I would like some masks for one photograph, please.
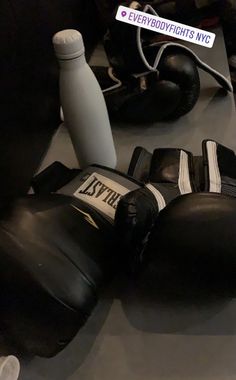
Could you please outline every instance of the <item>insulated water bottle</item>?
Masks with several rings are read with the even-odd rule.
[[[6,357],[0,357],[0,380],[17,380],[19,375],[20,369],[20,364],[18,360],[15,356],[11,355],[10,355]]]
[[[82,168],[91,164],[98,164],[113,168],[116,166],[116,156],[109,118],[103,94],[101,89],[92,71],[87,63],[84,55],[85,51],[82,35],[76,30],[68,29],[56,33],[53,38],[54,49],[60,65],[60,95],[65,124],[68,129],[80,167]]]

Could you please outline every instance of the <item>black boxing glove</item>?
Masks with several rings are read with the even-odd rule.
[[[196,67],[192,60],[184,54],[180,54],[174,49],[169,49],[169,53],[160,58],[159,73],[151,71],[141,74],[133,75],[127,74],[121,77],[117,75],[114,69],[110,69],[94,67],[93,70],[102,88],[105,98],[110,117],[117,120],[135,123],[153,122],[158,121],[177,118],[185,114],[191,110],[199,97],[200,85],[199,75]]]
[[[112,68],[108,68],[92,67],[94,73],[103,91],[110,118],[117,121],[122,121],[139,124],[140,123],[159,121],[174,117],[177,117],[176,110],[182,96],[180,88],[177,84],[168,80],[159,80],[156,73],[150,72],[142,76],[135,76],[130,75],[122,78],[118,77]],[[181,65],[184,59],[189,72],[196,69],[188,62],[183,57],[176,58]],[[184,110],[182,107],[178,108],[178,112],[185,112],[186,107],[192,107],[191,103],[193,99],[191,94],[191,101],[183,104]],[[199,92],[199,80],[197,79],[194,85],[198,88],[197,92]],[[105,85],[110,82],[109,88]],[[182,80],[185,81],[188,75]],[[165,77],[164,71],[162,76]]]
[[[99,291],[118,269],[121,262],[121,255],[116,249],[116,243],[113,226],[113,221],[117,203],[122,195],[139,187],[139,182],[116,171],[96,166],[92,166],[82,171],[70,170],[59,164],[56,164],[34,179],[33,186],[39,194],[27,196],[1,207],[0,214],[0,290],[1,318],[6,336],[19,351],[48,357],[54,355],[65,347],[88,318],[97,302]]]
[[[104,45],[111,68],[107,69],[92,68],[103,90],[110,116],[117,119],[132,122],[152,122],[160,120],[177,118],[189,112],[195,105],[199,97],[200,85],[198,67],[212,75],[220,85],[228,91],[232,91],[232,85],[226,78],[205,63],[190,49],[179,43],[171,42],[154,43],[145,35],[141,40],[141,29],[131,25],[114,20],[109,29],[104,39]],[[151,6],[143,6],[136,2],[129,2],[125,5],[156,14]]]
[[[233,151],[213,141],[207,140],[203,142],[203,160],[205,172],[205,192],[194,193],[174,199],[158,216],[148,242],[145,253],[148,257],[148,263],[144,274],[143,281],[155,286],[155,280],[160,274],[160,269],[165,262],[165,268],[169,267],[169,282],[177,274],[181,282],[187,286],[192,286],[205,289],[215,289],[235,295],[236,287],[236,240],[235,236],[236,216],[236,158]]]
[[[123,249],[129,259],[131,270],[136,271],[143,265],[143,261],[147,261],[146,246],[151,232],[154,226],[159,214],[166,206],[170,202],[183,194],[192,193],[195,189],[192,154],[184,150],[171,148],[154,150],[153,155],[149,153],[143,148],[137,147],[134,152],[130,165],[129,172],[135,178],[142,178],[147,184],[143,187],[128,193],[122,197],[117,207],[115,218],[115,225],[117,233],[123,244]],[[140,174],[140,168],[142,169]]]

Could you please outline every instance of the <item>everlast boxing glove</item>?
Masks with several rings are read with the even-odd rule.
[[[110,65],[110,69],[99,67],[92,67],[103,90],[110,116],[117,119],[136,123],[178,118],[191,110],[198,100],[200,88],[198,67],[212,75],[225,90],[232,91],[232,85],[226,78],[204,62],[189,48],[180,43],[164,41],[160,43],[153,43],[151,38],[147,37],[147,32],[141,39],[141,29],[126,23],[119,22],[114,19],[104,39],[104,45]],[[156,13],[153,8],[148,5],[144,7],[135,1],[122,4],[147,12]]]
[[[0,289],[1,320],[7,337],[18,350],[42,356],[51,356],[63,349],[89,317],[97,301],[99,289],[112,277],[119,266],[121,256],[117,253],[113,227],[113,220],[117,204],[121,196],[139,187],[138,182],[118,172],[97,166],[92,166],[83,171],[69,170],[57,164],[37,176],[33,183],[38,195],[29,195],[12,203],[1,206],[0,219]],[[50,194],[51,190],[55,192],[59,188],[58,193]]]
[[[173,284],[173,278],[177,279],[178,286],[182,286],[182,295],[186,293],[191,289],[217,290],[235,296],[236,286],[236,241],[235,237],[236,219],[236,158],[233,151],[213,141],[205,140],[203,144],[203,159],[205,175],[205,192],[197,192],[180,196],[174,199],[158,214],[142,254],[145,259],[141,281],[143,285],[148,285],[149,289],[154,289],[164,283],[166,287]],[[147,203],[142,208],[148,215],[153,209],[145,210]],[[142,215],[141,222],[144,220]],[[139,209],[143,206],[139,205]]]
[[[130,262],[130,266],[133,271],[136,271],[146,258],[145,249],[151,231],[161,210],[164,209],[169,202],[183,194],[191,193],[195,190],[193,166],[193,155],[185,150],[172,148],[154,150],[153,155],[149,154],[144,148],[138,147],[135,150],[130,164],[129,171],[135,178],[141,178],[147,184],[143,187],[128,193],[122,197],[117,207],[115,218],[116,229]]]

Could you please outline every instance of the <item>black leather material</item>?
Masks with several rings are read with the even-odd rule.
[[[192,110],[197,101],[199,97],[200,91],[200,81],[198,71],[196,66],[193,62],[191,58],[178,52],[178,48],[177,51],[170,53],[164,57],[161,61],[159,66],[160,76],[160,80],[167,80],[171,81],[179,86],[180,90],[180,97],[177,106],[174,111],[169,113],[168,118],[177,118],[184,115]],[[166,110],[167,114],[169,112]]]
[[[110,65],[114,70],[116,76],[122,81],[122,87],[104,93],[110,115],[116,119],[123,120],[134,123],[150,122],[176,118],[180,117],[191,110],[196,103],[199,96],[200,86],[200,81],[198,71],[196,66],[192,59],[181,51],[181,49],[173,48],[164,53],[160,60],[158,67],[159,76],[155,73],[147,73],[147,69],[140,56],[137,45],[137,28],[128,24],[122,23],[115,21],[111,25],[104,39],[104,45]],[[155,46],[150,45],[150,41],[144,41],[144,52],[150,63],[155,60],[156,55],[159,48]],[[145,90],[141,87],[139,78],[135,80],[132,74],[143,73],[145,84]],[[96,76],[101,84],[103,82],[102,77]],[[128,6],[130,2],[123,4]]]
[[[205,179],[205,191],[216,191],[225,194],[229,195],[236,196],[236,156],[234,151],[214,141],[210,140],[204,140],[202,146],[203,152],[203,156]]]
[[[171,148],[161,148],[154,151],[153,156],[151,163],[149,175],[149,182],[156,183],[163,183],[174,184],[174,185],[178,184],[179,176],[179,150]]]
[[[179,149],[169,148],[162,148],[154,150],[151,159],[146,150],[140,147],[135,149],[131,163],[130,172],[139,174],[135,167],[136,162],[139,169],[142,160],[147,165],[143,165],[147,184],[143,188],[137,189],[128,193],[122,197],[117,207],[115,218],[115,225],[118,236],[119,236],[123,246],[122,250],[125,251],[132,271],[138,271],[141,265],[146,259],[145,248],[151,232],[154,226],[160,210],[175,198],[184,193],[195,191],[193,167],[193,158],[190,153]],[[147,166],[150,171],[147,176]]]
[[[0,297],[1,319],[7,339],[11,341],[18,351],[46,357],[53,356],[67,345],[79,329],[86,321],[96,304],[100,290],[119,269],[123,259],[118,251],[118,245],[115,237],[112,219],[106,208],[115,212],[115,202],[120,198],[119,189],[132,190],[139,188],[140,183],[116,171],[96,166],[92,166],[83,171],[71,171],[57,163],[37,176],[36,187],[40,195],[29,195],[10,203],[2,204],[0,210]],[[52,180],[46,187],[48,176],[55,174],[58,181]],[[58,194],[44,194],[57,188],[63,185]]]
[[[175,118],[176,111],[181,103],[183,94],[179,85],[170,80],[164,79],[160,81],[156,73],[150,73],[136,79],[133,75],[126,75],[123,77],[116,77],[122,82],[121,86],[104,92],[106,103],[110,117],[118,121],[124,121],[132,123],[140,123],[160,121],[161,120]],[[100,85],[103,90],[107,88],[106,85],[108,83],[107,74],[107,69],[92,67],[92,69],[97,78]],[[145,81],[145,89],[142,88],[142,81]],[[185,107],[189,107],[188,103],[185,103]],[[200,80],[196,80],[196,86],[199,81]],[[191,105],[192,103],[192,96],[191,98]]]
[[[133,153],[128,170],[128,175],[132,176],[134,178],[143,182],[147,182],[149,177],[150,167],[152,158],[152,154],[149,152],[144,148],[139,146],[134,149]]]
[[[236,156],[232,150],[212,140],[204,140],[203,145],[203,163],[204,171],[200,169],[201,173],[200,178],[204,172],[205,191],[182,196],[172,200],[159,214],[149,237],[145,252],[146,266],[143,270],[141,282],[156,291],[161,281],[173,286],[175,280],[182,284],[182,297],[185,291],[184,287],[195,289],[215,290],[235,296],[236,292],[236,241],[235,237],[236,215]]]
[[[236,199],[225,195],[214,193],[196,193],[185,195],[174,200],[164,209],[160,213],[155,225],[154,232],[150,237],[146,253],[148,257],[147,262],[147,266],[144,270],[142,281],[153,288],[157,286],[158,280],[163,274],[163,267],[165,267],[165,275],[169,281],[177,275],[180,281],[187,286],[212,287],[217,287],[223,290],[236,292],[236,279],[235,275],[236,271],[236,241],[235,236],[236,214]]]
[[[61,163],[57,161],[55,162],[38,174],[32,178],[31,185],[33,190],[35,194],[39,194],[43,195],[48,194],[55,192],[65,185],[69,182],[79,174],[81,170],[77,169],[70,169]]]
[[[176,118],[191,110],[197,101],[199,94],[200,84],[197,70],[192,63],[192,73],[196,74],[194,77],[194,82],[192,82],[192,76],[188,78],[188,84],[184,87],[183,83],[179,83],[180,78],[176,75],[176,80],[172,80],[175,74],[171,71],[173,67],[168,67],[168,63],[171,59],[180,61],[182,69],[184,60],[186,63],[186,79],[191,64],[190,59],[184,56],[180,57],[169,55],[165,60],[166,66],[163,64],[164,69],[158,78],[157,73],[149,73],[137,78],[128,74],[123,77],[116,76],[122,83],[120,87],[108,90],[104,94],[109,114],[112,119],[134,123],[140,123],[160,121],[162,120]],[[96,67],[92,67],[93,71],[97,78],[100,85],[103,90],[107,88],[106,86],[109,80],[106,75],[107,69],[102,70]],[[142,88],[142,81],[145,82],[145,88]],[[194,87],[195,91],[191,91]]]
[[[202,69],[214,77],[220,86],[228,91],[232,91],[232,84],[218,72],[201,61],[195,53],[180,43],[172,43],[164,40],[160,43],[155,43],[155,33],[146,30],[142,31],[135,26],[115,20],[116,9],[114,15],[114,21],[110,23],[109,29],[104,38],[104,45],[110,66],[113,68],[115,77],[122,83],[116,88],[107,89],[104,93],[109,113],[112,118],[133,123],[151,122],[179,118],[192,110],[198,100],[200,91],[200,82],[198,68]],[[193,5],[185,2],[183,7],[186,11],[191,13]],[[145,6],[146,2],[140,2],[138,9],[148,12]],[[120,5],[133,6],[131,1],[126,1]],[[98,74],[97,79],[102,85],[103,79]],[[156,11],[148,9],[151,13]]]
[[[119,238],[121,249],[126,258],[127,266],[128,271],[136,272],[140,270],[140,266],[142,265],[145,258],[143,254],[149,234],[154,224],[159,211],[158,208],[155,197],[145,187],[136,191],[132,191],[122,198],[118,205],[115,220],[115,226],[116,232]]]
[[[99,286],[105,282],[105,278],[112,275],[116,256],[111,255],[112,232],[111,227],[98,213],[91,210],[79,201],[63,195],[51,195],[39,198],[31,196],[15,202],[9,208],[1,212],[0,235],[0,268],[1,298],[5,331],[20,349],[37,355],[48,356],[54,355],[68,343],[90,314],[97,301],[97,294]],[[83,214],[77,211],[71,204],[88,212],[94,219],[99,228],[95,228],[87,222]]]

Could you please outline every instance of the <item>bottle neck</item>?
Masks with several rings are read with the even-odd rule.
[[[71,59],[65,60],[59,60],[59,64],[61,69],[73,69],[81,67],[85,65],[86,63],[85,55],[83,54],[79,56],[79,57]]]

